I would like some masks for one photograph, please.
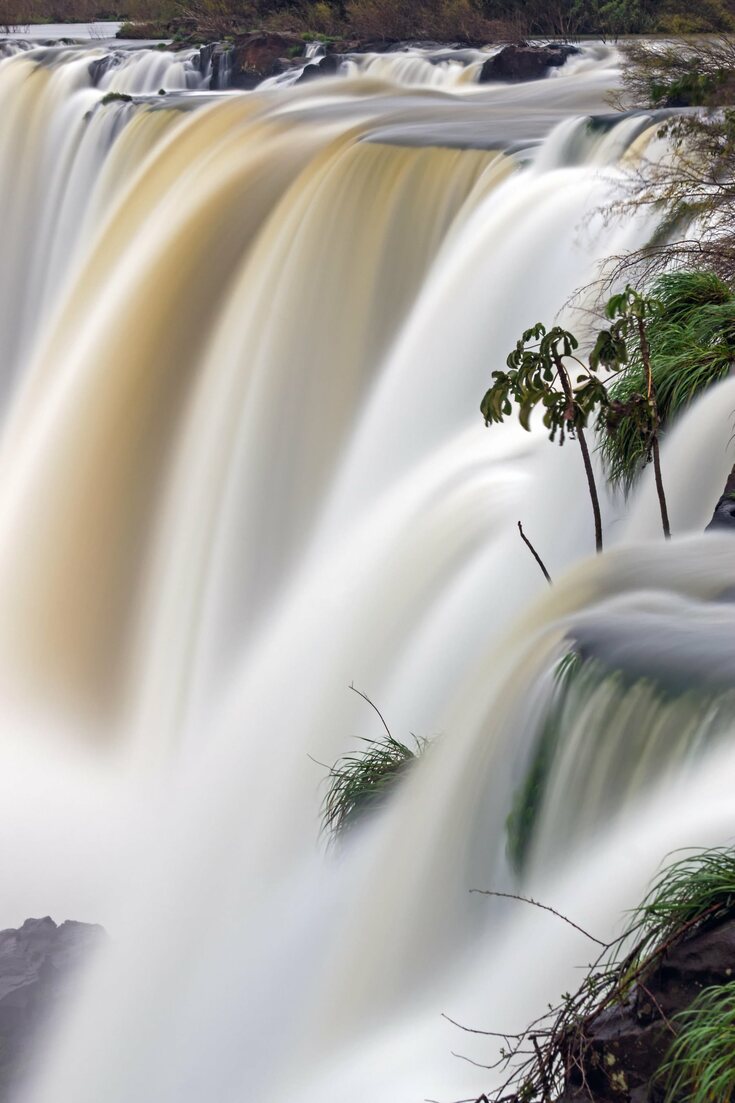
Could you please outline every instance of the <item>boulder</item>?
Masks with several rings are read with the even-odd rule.
[[[305,42],[297,35],[261,32],[237,36],[233,41],[211,43],[199,49],[199,67],[203,74],[209,73],[209,86],[211,90],[221,90],[226,88],[253,89],[267,78],[285,71],[293,66],[297,57],[304,54]]]
[[[313,80],[319,77],[338,74],[341,62],[341,58],[336,55],[330,54],[313,61],[306,65],[303,69],[296,83],[301,83]]]
[[[534,80],[543,78],[551,68],[561,67],[570,56],[579,52],[577,47],[567,44],[550,44],[542,46],[534,46],[522,43],[506,45],[484,63],[479,76],[480,82],[501,82],[514,83]]]
[[[297,36],[264,32],[237,39],[232,52],[232,65],[230,76],[232,87],[251,87],[266,78],[281,73],[287,65],[286,59],[296,50],[303,54],[304,42]]]
[[[720,498],[715,508],[712,518],[705,531],[719,530],[728,529],[735,532],[735,495],[729,493]]]
[[[100,926],[70,921],[57,925],[50,917],[26,920],[20,928],[0,931],[0,1100],[5,1100],[18,1079],[29,1065],[37,1036],[74,974],[93,949],[105,936]]]

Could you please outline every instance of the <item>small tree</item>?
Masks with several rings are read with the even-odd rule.
[[[585,430],[593,414],[598,428],[605,433],[615,433],[623,422],[644,440],[646,451],[653,457],[664,535],[671,536],[660,465],[658,439],[659,423],[646,328],[659,307],[654,300],[645,298],[628,286],[624,292],[613,297],[608,304],[606,313],[612,324],[600,332],[586,363],[575,354],[580,344],[573,334],[558,325],[549,330],[540,322],[525,332],[507,359],[508,372],[493,372],[494,383],[484,396],[481,409],[486,425],[502,422],[512,414],[514,401],[518,407],[520,424],[530,431],[530,416],[537,406],[543,406],[543,423],[549,431],[550,440],[563,444],[567,435],[577,440],[583,460],[594,520],[596,551],[603,551],[602,521],[598,493]],[[607,384],[613,378],[625,372],[630,362],[637,364],[639,360],[644,366],[645,391],[628,394],[626,402],[611,403]],[[607,372],[604,381],[599,375],[601,368]],[[573,375],[581,367],[582,373]]]

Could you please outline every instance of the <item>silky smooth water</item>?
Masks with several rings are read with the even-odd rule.
[[[492,1075],[451,1055],[469,1044],[440,1014],[488,1029],[517,1029],[569,986],[590,949],[554,918],[469,893],[471,888],[525,888],[607,937],[672,847],[727,841],[733,832],[727,780],[734,751],[729,660],[735,556],[730,537],[701,535],[731,465],[735,383],[724,382],[687,413],[666,441],[662,458],[675,540],[664,544],[649,473],[629,504],[605,495],[606,554],[597,558],[580,454],[512,425],[485,430],[477,407],[491,376],[526,325],[560,318],[585,334],[594,281],[609,258],[644,242],[654,223],[643,215],[622,221],[605,214],[636,157],[666,155],[647,115],[590,126],[620,76],[615,51],[592,47],[548,80],[512,87],[475,84],[476,57],[364,59],[330,80],[211,95],[190,81],[194,60],[146,49],[94,69],[98,49],[21,49],[0,61],[0,348],[4,409],[0,447],[0,795],[2,924],[41,914],[104,922],[113,939],[60,1014],[24,1096],[28,1103],[142,1103],[458,1099],[492,1088]],[[432,745],[383,812],[338,852],[319,836],[324,767],[377,732],[376,717],[348,687],[352,682],[377,702],[396,734],[428,736]],[[522,872],[508,861],[507,819],[555,697],[554,666],[574,647],[596,664],[563,702],[564,723]],[[557,580],[551,592],[517,535],[520,519]],[[493,1047],[473,1040],[472,1056],[490,1064]],[[107,88],[134,96],[102,102]]]

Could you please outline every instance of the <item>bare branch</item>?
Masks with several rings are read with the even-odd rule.
[[[364,692],[360,690],[351,682],[349,688],[359,696],[372,708],[379,718],[386,733],[392,739],[393,737],[385,719],[377,706]]]
[[[548,584],[552,585],[552,579],[541,558],[531,542],[524,533],[521,521],[517,522],[519,532],[522,539],[530,551],[540,568]]]
[[[550,906],[520,895],[490,890],[471,889],[469,892],[494,897],[514,900],[526,903],[552,914],[604,949],[608,949],[611,944],[598,939],[590,934],[580,926]]]

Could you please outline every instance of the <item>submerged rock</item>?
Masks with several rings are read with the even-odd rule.
[[[37,1036],[72,977],[93,949],[106,936],[100,926],[71,921],[58,925],[49,917],[26,920],[20,928],[0,931],[0,1100],[7,1099],[14,1085],[30,1065]]]
[[[570,56],[579,53],[578,47],[568,44],[551,44],[543,46],[534,46],[523,43],[507,45],[484,63],[479,78],[480,82],[521,82],[539,79],[545,76],[549,69],[561,67]]]

